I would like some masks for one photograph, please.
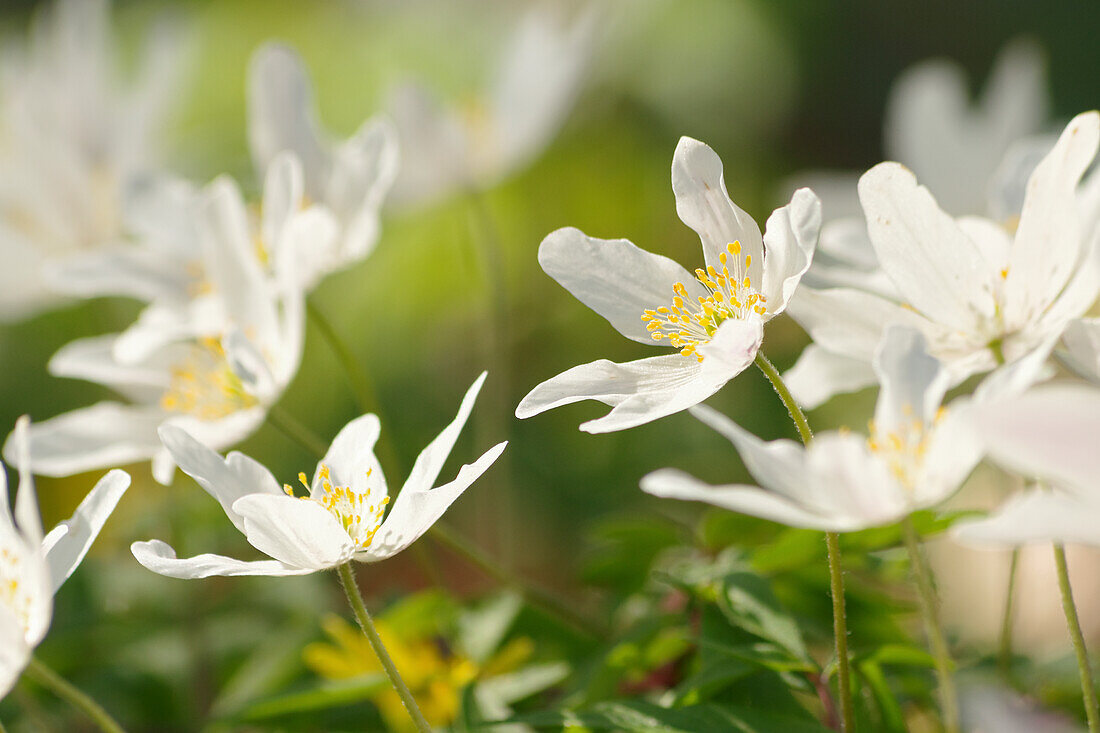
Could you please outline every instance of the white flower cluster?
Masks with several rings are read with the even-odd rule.
[[[396,92],[391,117],[371,117],[347,140],[336,140],[319,125],[307,70],[292,48],[269,42],[254,52],[248,78],[248,134],[263,199],[254,207],[228,175],[201,186],[174,174],[158,157],[162,124],[186,77],[187,33],[177,24],[154,28],[136,78],[123,78],[117,71],[107,0],[59,0],[36,15],[29,42],[3,56],[0,78],[0,317],[14,321],[78,297],[125,296],[145,304],[136,321],[120,333],[77,339],[50,359],[49,373],[105,385],[122,396],[37,422],[21,421],[4,446],[4,456],[24,476],[13,517],[4,490],[0,495],[0,696],[11,688],[49,624],[52,593],[76,566],[130,481],[128,474],[114,469],[94,488],[73,518],[42,538],[30,471],[55,477],[151,460],[155,480],[169,485],[178,465],[223,505],[229,519],[270,561],[244,562],[209,554],[182,560],[163,541],[134,542],[133,554],[144,566],[169,577],[304,574],[354,561],[374,562],[398,553],[423,534],[498,457],[507,443],[499,443],[445,485],[434,486],[486,378],[483,373],[468,391],[454,421],[421,452],[392,508],[374,450],[381,424],[372,413],[352,421],[338,434],[312,479],[299,490],[278,483],[266,468],[242,454],[217,455],[257,431],[298,371],[303,355],[307,295],[325,276],[367,258],[380,238],[382,206],[393,187],[404,207],[494,183],[531,160],[548,143],[577,97],[594,38],[595,16],[587,12],[568,24],[540,9],[523,16],[486,96],[486,113],[467,128],[419,87]],[[406,159],[399,167],[398,138]]]

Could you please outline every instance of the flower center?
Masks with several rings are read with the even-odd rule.
[[[914,419],[904,422],[894,431],[883,432],[879,430],[874,420],[868,422],[869,436],[867,442],[869,449],[883,460],[899,483],[908,490],[913,490],[916,486],[918,476],[923,464],[931,434],[946,414],[946,408],[940,407],[930,425],[919,419]],[[907,405],[903,410],[903,414],[912,415],[912,408]]]
[[[8,608],[22,625],[24,632],[28,631],[33,598],[21,581],[22,575],[21,569],[22,555],[16,549],[0,548],[0,604]]]
[[[178,365],[172,368],[170,386],[160,399],[161,407],[168,411],[190,414],[205,420],[219,419],[259,404],[259,400],[245,390],[242,382],[229,365],[222,345],[216,338],[202,338],[189,356]]]
[[[683,283],[676,283],[673,288],[675,294],[670,305],[644,311],[641,317],[653,339],[659,341],[666,339],[685,356],[695,356],[700,363],[704,357],[697,352],[697,347],[710,341],[721,324],[730,319],[745,320],[753,316],[763,316],[766,312],[766,298],[755,289],[748,274],[752,255],[741,256],[741,243],[734,240],[719,257],[721,273],[713,266],[695,270],[696,280],[706,289],[708,296],[699,295],[696,303],[691,300]]]
[[[373,491],[360,492],[349,488],[332,484],[330,468],[321,463],[320,470],[321,491],[315,495],[304,473],[299,473],[298,478],[308,495],[297,498],[318,503],[336,518],[358,549],[363,550],[368,548],[382,522],[386,506],[389,502],[389,496],[384,496],[378,501],[372,501]],[[288,484],[284,484],[284,492],[289,496],[295,497],[294,488]],[[367,470],[367,476],[371,476],[372,470]]]

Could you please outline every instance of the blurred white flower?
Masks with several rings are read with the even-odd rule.
[[[931,353],[944,362],[954,385],[973,374],[993,369],[999,361],[1015,359],[1061,333],[1069,321],[1083,314],[1096,299],[1100,286],[1100,207],[1097,203],[1100,180],[1094,176],[1079,194],[1077,185],[1096,154],[1100,133],[1100,114],[1088,111],[1072,120],[1050,151],[1030,176],[1019,221],[1014,230],[992,220],[975,217],[952,218],[939,207],[929,190],[918,184],[911,171],[896,163],[881,163],[860,178],[859,190],[876,259],[896,295],[892,297],[858,287],[800,288],[788,311],[815,340],[785,378],[801,403],[813,407],[835,393],[874,383],[868,363],[885,327],[897,323],[917,328],[926,336]]]
[[[293,50],[281,44],[267,43],[254,52],[249,70],[248,89],[248,117],[249,143],[257,172],[270,178],[281,154],[291,152],[300,159],[304,175],[300,174],[293,193],[300,198],[303,190],[307,203],[322,205],[332,212],[339,225],[339,235],[327,242],[302,242],[300,277],[305,288],[310,290],[323,276],[362,260],[372,252],[380,233],[380,207],[398,172],[398,151],[395,131],[389,121],[379,117],[369,119],[347,140],[336,142],[318,123],[311,83],[301,60]]]
[[[580,91],[596,41],[599,13],[591,6],[567,23],[548,7],[539,5],[525,12],[512,35],[482,96],[464,107],[446,105],[428,89],[416,83],[406,83],[393,90],[386,106],[396,125],[401,146],[402,164],[390,200],[394,205],[406,207],[426,204],[463,189],[479,189],[491,186],[536,158],[549,144],[568,115]]]
[[[141,320],[126,333],[80,339],[65,346],[50,360],[49,369],[53,375],[84,379],[108,386],[131,400],[129,404],[107,401],[66,413],[31,426],[31,457],[38,473],[56,476],[151,459],[155,478],[169,484],[175,467],[156,430],[163,423],[177,424],[219,450],[245,438],[264,422],[269,407],[276,402],[297,371],[301,361],[304,324],[303,294],[294,280],[268,277],[250,225],[245,205],[232,181],[224,179],[214,182],[195,213],[204,249],[202,281],[209,292],[171,308],[162,303],[146,310]],[[4,452],[12,462],[10,439]]]
[[[581,429],[595,434],[633,427],[685,409],[706,399],[752,363],[762,342],[764,323],[784,311],[812,257],[820,222],[820,204],[811,190],[796,191],[790,204],[772,213],[763,238],[756,223],[730,200],[725,187],[721,160],[709,146],[684,136],[675,150],[671,178],[679,217],[701,238],[706,269],[696,269],[694,276],[668,258],[642,250],[627,240],[601,240],[570,227],[549,234],[539,248],[539,263],[547,273],[629,339],[651,345],[668,345],[680,352],[619,364],[604,359],[575,367],[535,387],[517,406],[516,417],[526,418],[555,407],[587,399],[598,400],[614,408],[606,416],[581,424]]]
[[[913,511],[938,504],[955,492],[981,458],[980,446],[970,432],[965,410],[940,408],[950,377],[941,363],[929,354],[920,332],[902,326],[888,329],[872,363],[882,385],[868,438],[844,431],[819,433],[806,448],[790,440],[763,441],[705,405],[693,408],[691,413],[732,441],[748,470],[762,487],[743,485],[710,486],[681,471],[663,468],[642,478],[641,489],[656,496],[698,501],[797,527],[837,532],[858,530],[899,521]]]
[[[80,563],[108,517],[130,484],[130,476],[117,468],[104,476],[87,495],[71,518],[60,523],[44,536],[30,467],[26,459],[28,421],[25,417],[18,420],[14,433],[15,450],[21,456],[19,485],[12,513],[4,469],[0,465],[0,699],[7,694],[18,679],[35,648],[45,636],[52,618],[53,596]]]
[[[233,326],[233,317],[244,309],[232,292],[243,282],[256,284],[263,275],[272,279],[272,288],[290,290],[325,266],[325,254],[337,238],[337,223],[325,207],[307,205],[303,193],[301,165],[292,153],[282,153],[269,166],[259,216],[252,216],[234,180],[222,175],[200,192],[186,181],[164,177],[152,183],[133,196],[140,199],[130,225],[138,241],[95,253],[75,257],[51,269],[51,276],[59,289],[86,297],[100,295],[130,295],[151,303],[115,343],[115,357],[122,363],[132,363],[146,359],[152,351],[168,343],[194,337],[219,336]]]
[[[995,60],[982,96],[972,105],[965,69],[948,59],[932,59],[911,67],[896,79],[886,105],[884,137],[885,158],[905,164],[936,195],[939,205],[952,216],[987,215],[998,220],[1019,215],[1019,190],[1039,159],[1018,150],[1021,141],[1040,133],[1049,117],[1043,51],[1031,39],[1021,38],[1007,44]],[[860,210],[855,172],[815,171],[794,175],[792,187],[809,186],[822,198],[826,219],[816,260],[805,278],[812,287],[853,286],[893,296],[893,287],[877,263]],[[1054,141],[1041,140],[1044,154]]]
[[[951,528],[954,539],[969,545],[988,546],[1016,546],[1033,543],[1083,544],[1100,547],[1100,497],[1093,486],[1086,491],[1041,486],[1015,494],[1009,498],[988,516],[982,519],[960,522]]]
[[[265,467],[241,453],[230,453],[225,460],[176,425],[165,425],[159,432],[175,461],[221,504],[228,517],[254,547],[274,559],[249,562],[208,554],[180,560],[171,546],[157,540],[132,544],[133,554],[143,566],[162,575],[188,579],[220,575],[299,575],[335,567],[350,561],[377,562],[399,553],[426,532],[458,497],[498,458],[507,443],[496,444],[473,464],[462,466],[453,482],[432,488],[471,410],[486,376],[483,372],[466,393],[455,419],[420,453],[389,514],[383,519],[389,499],[385,479],[373,450],[381,429],[378,418],[370,413],[352,421],[340,431],[308,484],[304,472],[298,478],[309,495],[296,497],[291,485],[281,487]]]
[[[157,136],[169,104],[177,100],[184,36],[179,27],[163,22],[153,28],[141,52],[133,79],[120,79],[106,0],[58,0],[35,16],[27,43],[8,41],[0,69],[0,319],[19,318],[64,300],[41,276],[43,263],[118,243],[122,237],[122,202],[126,188],[155,168]]]
[[[1067,326],[1062,337],[1065,350],[1058,353],[1060,360],[1068,367],[1081,376],[1095,384],[1100,385],[1100,318],[1080,318],[1070,322]]]

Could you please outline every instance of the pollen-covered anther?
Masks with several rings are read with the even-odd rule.
[[[213,338],[202,338],[196,345],[187,358],[172,368],[170,386],[161,397],[160,406],[168,411],[189,414],[204,420],[216,420],[259,404],[258,400],[246,391],[240,378],[232,371],[220,342]]]
[[[674,284],[671,305],[645,310],[640,317],[654,341],[666,340],[684,356],[693,356],[702,363],[703,357],[697,350],[698,346],[708,343],[722,323],[730,319],[744,320],[752,316],[763,316],[767,313],[766,298],[753,287],[749,271],[753,258],[748,254],[741,258],[741,243],[737,240],[727,245],[726,251],[719,254],[720,271],[713,265],[695,270],[695,279],[706,291],[706,295],[698,295],[692,300],[683,282]]]
[[[914,413],[911,405],[904,405],[901,411],[903,416],[910,419],[901,423],[895,431],[880,431],[874,420],[868,422],[868,448],[883,459],[891,472],[901,485],[910,490],[914,489],[927,452],[931,434],[946,413],[946,409],[941,407],[932,419],[927,421],[913,418]]]
[[[334,516],[359,550],[364,550],[368,548],[382,522],[389,497],[384,495],[378,501],[370,501],[376,494],[371,491],[357,491],[349,487],[332,484],[330,467],[322,463],[318,470],[319,490],[315,492],[309,483],[304,473],[299,473],[298,479],[308,493],[297,498],[318,503]],[[295,497],[294,489],[288,484],[284,484],[284,491],[287,495]],[[369,479],[373,470],[369,470],[365,473]]]

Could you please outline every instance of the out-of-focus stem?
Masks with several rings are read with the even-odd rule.
[[[105,733],[124,733],[124,729],[110,714],[91,697],[74,686],[36,658],[32,657],[25,670],[25,674],[41,686],[47,688],[59,697],[78,709],[94,722],[97,727]]]
[[[998,666],[1003,676],[1007,679],[1011,677],[1013,624],[1014,620],[1014,599],[1020,552],[1020,548],[1016,547],[1012,551],[1007,582],[1007,588],[1000,634],[998,661]]]
[[[1100,716],[1095,688],[1084,639],[1071,589],[1064,546],[1060,544],[1054,544],[1054,553],[1063,608],[1070,637],[1073,644],[1079,669],[1085,710],[1090,733],[1100,733]]]
[[[835,649],[837,658],[838,688],[842,730],[851,733],[854,729],[854,711],[852,706],[850,672],[843,577],[838,533],[825,532],[830,579],[830,592],[832,600]],[[763,353],[758,351],[755,360],[757,367],[764,373],[787,410],[798,431],[803,444],[808,445],[813,436],[808,420],[781,377],[777,369]]]
[[[956,691],[952,673],[952,661],[939,616],[938,601],[930,569],[921,550],[919,537],[910,519],[906,518],[902,523],[902,529],[912,569],[918,588],[918,595],[927,635],[935,663],[940,693],[943,722],[946,733],[959,733],[959,711]]]

